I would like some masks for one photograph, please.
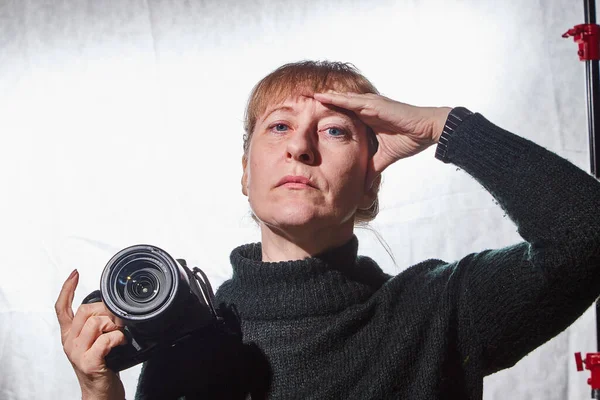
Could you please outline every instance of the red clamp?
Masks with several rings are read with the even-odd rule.
[[[584,363],[585,365],[585,369],[591,370],[591,378],[588,378],[587,384],[591,385],[592,390],[600,389],[600,353],[587,353],[585,361],[583,360],[580,352],[577,353],[575,353],[575,358],[578,371],[584,371]]]
[[[579,49],[578,54],[581,61],[596,60],[600,60],[600,25],[592,24],[580,24],[569,30],[561,36],[564,38],[574,37],[574,41],[579,44]]]

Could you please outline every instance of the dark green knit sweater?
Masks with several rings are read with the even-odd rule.
[[[600,292],[600,185],[593,177],[540,146],[493,125],[478,113],[460,125],[448,144],[448,160],[471,175],[491,193],[516,225],[524,241],[506,248],[471,254],[456,262],[426,260],[393,277],[384,273],[372,259],[357,255],[357,236],[341,247],[305,260],[270,263],[261,261],[261,243],[242,245],[231,252],[233,276],[218,289],[217,302],[238,310],[244,344],[233,334],[218,340],[200,338],[188,348],[147,362],[141,375],[136,398],[173,398],[187,394],[187,398],[242,398],[250,391],[255,398],[292,399],[482,399],[482,377],[515,364],[518,360],[566,328],[588,308]]]

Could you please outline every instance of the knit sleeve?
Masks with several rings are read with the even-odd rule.
[[[496,126],[479,114],[475,114],[458,128],[448,144],[448,160],[468,173],[493,195],[505,212],[517,226],[519,233],[525,241],[503,249],[489,250],[467,256],[457,263],[463,277],[457,298],[463,319],[471,322],[459,327],[462,335],[474,334],[478,337],[486,375],[511,366],[528,353],[568,327],[591,305],[600,292],[600,183],[593,177],[564,159],[536,144]]]

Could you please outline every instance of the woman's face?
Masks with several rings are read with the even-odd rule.
[[[352,112],[320,103],[308,95],[285,99],[284,103],[270,106],[257,121],[251,140],[247,164],[243,162],[242,192],[249,197],[249,202],[254,213],[265,225],[282,228],[309,225],[315,228],[339,225],[354,222],[352,218],[357,208],[368,208],[376,198],[373,193],[365,191],[365,179],[369,158],[366,126]],[[300,176],[308,179],[311,184],[280,184],[285,176]]]

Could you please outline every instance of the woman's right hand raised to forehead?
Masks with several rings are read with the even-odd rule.
[[[399,102],[381,95],[370,93],[346,93],[330,91],[324,93],[315,93],[314,98],[322,103],[337,106],[352,111],[368,126],[373,130],[379,143],[378,149],[373,157],[367,177],[368,187],[373,183],[377,176],[381,174],[388,166],[401,159],[415,155],[438,142],[446,120],[452,108],[448,107],[421,107]]]
[[[123,325],[110,313],[102,302],[81,305],[74,316],[72,309],[72,304],[79,277],[76,269],[64,283],[55,305],[55,308],[61,331],[61,339],[64,350],[73,367],[82,391],[82,399],[123,400],[125,396],[124,388],[117,373],[107,368],[104,359],[111,349],[127,342],[124,334],[120,329]]]

